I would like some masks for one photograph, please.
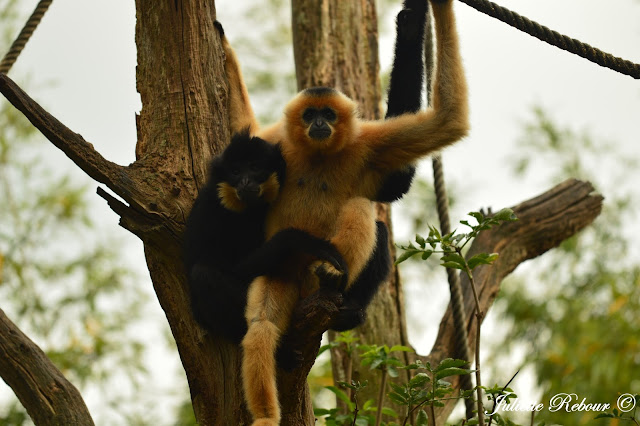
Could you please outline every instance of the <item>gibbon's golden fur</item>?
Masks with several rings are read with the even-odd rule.
[[[368,121],[358,118],[356,104],[338,91],[327,88],[313,88],[302,91],[288,103],[281,121],[261,129],[255,119],[235,54],[225,38],[226,69],[230,90],[230,112],[232,133],[250,127],[252,134],[271,142],[280,144],[287,169],[285,182],[267,215],[265,232],[267,240],[284,228],[299,228],[319,238],[328,239],[343,257],[347,266],[347,271],[337,271],[329,263],[302,256],[280,274],[256,278],[250,286],[246,314],[248,331],[242,343],[244,351],[242,371],[246,403],[254,418],[254,425],[278,425],[280,420],[274,355],[281,335],[287,329],[294,306],[317,282],[316,274],[345,276],[347,288],[367,263],[376,242],[376,227],[372,202],[386,175],[461,139],[468,131],[467,88],[459,51],[452,0],[432,0],[437,42],[437,68],[433,90],[433,108],[413,114],[406,114],[384,120]]]

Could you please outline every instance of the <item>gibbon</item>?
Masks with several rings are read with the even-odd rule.
[[[384,120],[369,121],[358,118],[356,104],[342,93],[330,88],[312,88],[304,90],[292,99],[285,108],[283,120],[260,130],[253,114],[235,55],[227,42],[223,40],[226,55],[226,69],[230,90],[230,109],[232,130],[249,127],[252,134],[271,142],[280,144],[287,171],[280,193],[268,210],[265,228],[266,237],[270,238],[283,229],[295,228],[331,242],[345,260],[346,268],[337,268],[329,262],[302,255],[295,258],[290,265],[277,273],[258,277],[249,286],[246,314],[248,330],[243,340],[243,382],[247,406],[254,419],[254,425],[278,425],[280,418],[275,372],[275,351],[283,332],[287,329],[293,308],[298,300],[317,280],[313,275],[335,275],[347,291],[366,264],[376,244],[376,226],[372,203],[381,188],[387,175],[410,165],[418,159],[455,142],[466,135],[469,127],[466,83],[459,51],[452,0],[431,0],[435,19],[437,43],[437,67],[433,89],[433,107],[413,114],[404,114]]]

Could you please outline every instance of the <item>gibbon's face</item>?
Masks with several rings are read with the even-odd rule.
[[[214,172],[218,180],[218,195],[224,207],[237,212],[243,211],[246,207],[252,207],[272,202],[279,193],[280,185],[278,177],[279,159],[279,149],[263,140],[258,138],[251,138],[247,135],[237,135],[232,141],[216,164]]]
[[[338,118],[335,110],[327,105],[320,108],[314,107],[309,107],[304,110],[302,115],[302,119],[307,128],[308,137],[314,140],[321,140],[329,138],[333,132],[333,126]]]
[[[315,87],[304,90],[290,102],[285,111],[287,122],[286,130],[288,137],[288,143],[301,144],[314,151],[336,152],[343,148],[344,142],[351,138],[353,131],[353,126],[355,111],[355,104],[347,97],[334,89],[325,87]]]

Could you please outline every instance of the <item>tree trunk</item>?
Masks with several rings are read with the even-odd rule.
[[[161,227],[154,232],[137,232],[144,242],[146,260],[156,293],[170,325],[187,375],[196,418],[200,424],[249,424],[250,419],[243,402],[239,347],[220,340],[214,340],[196,324],[191,315],[180,250],[182,228],[198,189],[205,183],[208,163],[213,154],[221,151],[228,142],[227,92],[220,41],[213,24],[215,17],[215,1],[179,0],[164,3],[151,0],[136,0],[136,42],[138,50],[137,87],[142,99],[143,108],[137,121],[138,139],[136,150],[137,161],[131,167],[153,190],[147,196],[150,213],[174,220],[179,224],[175,233]]]
[[[213,25],[215,9],[213,0],[175,0],[171,2],[136,0],[138,61],[137,80],[143,108],[137,120],[138,136],[135,162],[128,166],[117,165],[103,158],[93,146],[41,108],[5,75],[0,75],[0,91],[53,143],[90,176],[118,195],[124,203],[101,189],[97,191],[121,217],[121,225],[141,238],[155,291],[168,320],[186,372],[197,421],[203,425],[246,425],[250,419],[243,402],[239,347],[214,339],[196,324],[192,317],[181,258],[180,247],[185,220],[199,188],[205,180],[207,163],[228,142],[227,92],[220,41]],[[379,118],[380,88],[378,79],[376,14],[373,0],[350,2],[335,0],[292,0],[298,83],[300,87],[323,84],[338,87],[358,101],[366,118]],[[494,298],[501,279],[523,261],[547,250],[588,224],[599,213],[601,199],[593,195],[589,185],[574,180],[516,208],[520,221],[502,226],[482,235],[471,247],[502,254],[495,266],[478,271],[483,311],[487,310]],[[338,302],[335,295],[315,294],[296,309],[293,331],[305,360],[301,368],[289,374],[278,374],[284,425],[305,425],[314,424],[306,378],[315,358],[321,337]],[[358,332],[361,341],[368,343],[407,344],[404,320],[403,293],[396,274],[382,289],[370,309],[370,319]],[[443,318],[437,342],[429,358],[434,363],[451,353],[452,337],[451,313]],[[0,338],[12,344],[21,340],[15,331],[0,329]],[[334,358],[334,374],[338,377],[345,370],[344,358]],[[40,384],[22,381],[28,391],[38,394]],[[374,395],[378,389],[376,378],[371,376],[369,389]],[[36,361],[32,368],[46,367],[46,359],[31,358]],[[378,209],[382,217],[388,218],[388,208],[382,205]],[[82,414],[78,404],[68,403],[70,410]],[[6,380],[12,372],[0,367],[0,374]],[[474,330],[469,328],[470,341],[475,338]],[[439,413],[444,417],[450,407]]]

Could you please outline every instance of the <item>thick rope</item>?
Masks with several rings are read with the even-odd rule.
[[[487,0],[459,0],[462,2],[479,11],[497,19],[547,43],[580,56],[590,61],[602,66],[632,77],[636,79],[640,79],[640,64],[636,64],[630,61],[617,57],[593,47],[580,41],[559,33],[505,8]]]
[[[454,336],[456,352],[454,356],[470,362],[473,356],[468,343],[467,320],[463,302],[460,277],[456,270],[447,267],[447,276],[450,289],[450,299],[453,313],[454,327]],[[444,179],[442,158],[440,154],[432,156],[432,163],[437,212],[439,218],[441,234],[445,235],[451,232],[448,198]],[[432,20],[428,13],[425,41],[426,96],[428,105],[431,101],[431,83],[433,76],[433,57],[434,47],[433,43]],[[473,390],[471,375],[460,375],[460,381],[462,390]],[[472,418],[475,405],[472,398],[466,398],[465,405],[467,418]]]
[[[41,0],[15,40],[7,53],[0,62],[0,73],[7,74],[17,59],[47,10],[53,0]]]

